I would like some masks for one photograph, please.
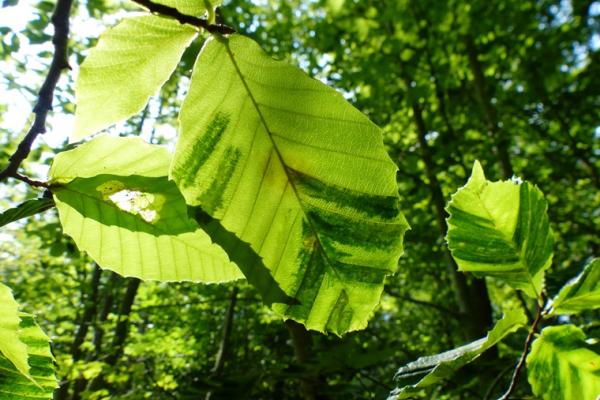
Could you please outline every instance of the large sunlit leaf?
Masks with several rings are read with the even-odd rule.
[[[388,399],[401,399],[413,397],[425,387],[439,382],[452,376],[455,371],[478,358],[481,354],[495,345],[509,334],[526,325],[527,319],[521,310],[508,310],[504,316],[484,338],[452,350],[432,356],[422,357],[399,369],[395,377],[399,387],[391,393]]]
[[[166,149],[160,146],[150,145],[137,138],[115,138],[107,136],[101,136],[73,150],[61,153],[55,159],[49,173],[54,185],[52,189],[64,232],[73,238],[79,248],[86,251],[100,266],[126,276],[167,281],[185,281],[224,282],[242,277],[241,272],[220,247],[212,243],[209,237],[188,215],[187,206],[176,185],[167,179],[170,156]]]
[[[117,25],[101,35],[97,46],[93,48],[81,66],[75,89],[77,106],[76,111],[75,129],[71,136],[71,140],[78,140],[104,129],[141,111],[150,99],[167,80],[177,65],[184,51],[198,33],[194,28],[169,19],[151,15],[143,15],[124,19]]]
[[[10,223],[45,211],[53,207],[55,202],[50,198],[38,198],[36,199],[28,200],[17,206],[17,207],[6,210],[0,213],[0,227],[1,227]]]
[[[564,286],[553,300],[551,306],[551,314],[571,314],[578,313],[585,310],[590,310],[600,308],[600,259],[595,259],[586,266],[581,274]]]
[[[18,307],[12,296],[9,288],[0,283],[0,399],[22,400],[29,399],[52,399],[53,392],[57,385],[54,367],[54,359],[50,351],[49,339],[38,326],[32,316],[17,311]]]
[[[447,237],[448,245],[458,265],[460,270],[474,273],[481,277],[490,276],[504,281],[532,297],[540,296],[544,271],[551,265],[553,240],[547,214],[547,204],[540,190],[527,182],[517,183],[510,181],[491,182],[486,180],[481,165],[476,161],[468,183],[453,195],[447,209],[450,215],[448,222],[449,229]]]
[[[229,38],[208,39],[194,69],[190,91],[183,104],[180,116],[180,136],[170,173],[190,205],[198,205],[251,246],[263,259],[275,279],[287,293],[298,300],[301,304],[275,307],[284,316],[301,322],[311,329],[340,334],[365,327],[370,314],[378,302],[386,275],[393,273],[402,250],[403,235],[408,226],[400,211],[395,177],[396,168],[384,149],[380,130],[363,115],[345,101],[340,94],[285,63],[273,60],[249,39],[234,34]]]
[[[593,351],[585,341],[584,331],[573,325],[546,327],[532,345],[531,351],[527,358],[528,379],[534,394],[545,400],[596,400],[600,395],[600,355]]]

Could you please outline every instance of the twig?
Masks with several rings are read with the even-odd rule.
[[[488,388],[484,396],[483,400],[487,400],[491,399],[492,394],[495,388],[504,376],[512,367],[513,366],[509,365],[501,371],[496,377]]]
[[[11,176],[14,178],[22,181],[26,183],[31,186],[41,188],[49,188],[49,184],[48,183],[32,179],[17,172],[16,172]]]
[[[534,317],[529,309],[526,301],[524,297],[520,291],[515,290],[515,293],[518,300],[519,300],[528,320],[529,321],[533,321]]]
[[[445,314],[447,314],[455,318],[459,318],[462,316],[457,312],[441,305],[432,302],[421,300],[415,299],[409,296],[404,296],[390,289],[386,289],[384,293],[395,298],[419,305],[429,307],[437,310]]]
[[[523,366],[526,358],[535,333],[539,324],[542,319],[543,306],[543,302],[537,305],[537,311],[535,319],[531,327],[525,342],[524,349],[518,363],[512,376],[510,384],[508,388],[504,394],[497,400],[508,400],[510,395],[516,386],[516,382]]]
[[[235,30],[231,27],[221,24],[212,24],[206,19],[196,17],[184,14],[180,12],[175,8],[160,4],[155,3],[149,0],[133,0],[134,2],[143,6],[153,13],[173,18],[180,22],[182,24],[186,24],[202,28],[211,33],[217,33],[222,35],[235,33]]]
[[[9,159],[9,163],[4,170],[0,172],[0,182],[12,177],[36,186],[47,186],[39,182],[31,180],[17,173],[21,164],[27,157],[37,136],[46,132],[46,121],[48,113],[52,108],[55,87],[60,77],[62,70],[66,69],[70,69],[68,62],[68,46],[69,24],[70,12],[73,0],[58,0],[51,18],[51,21],[54,26],[54,33],[52,41],[55,48],[51,64],[44,82],[38,94],[38,99],[33,111],[36,115],[33,123],[25,137],[19,144],[16,151]]]

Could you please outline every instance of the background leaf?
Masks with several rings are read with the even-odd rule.
[[[151,15],[128,17],[101,35],[97,46],[92,49],[80,68],[75,90],[77,102],[75,128],[71,140],[78,140],[104,129],[141,111],[149,100],[167,80],[177,65],[184,51],[198,33],[194,28],[169,19]]]
[[[160,146],[150,145],[137,138],[117,138],[101,136],[73,150],[61,153],[55,158],[49,175],[58,186],[52,189],[64,232],[73,238],[79,248],[86,251],[103,268],[110,269],[122,275],[154,280],[179,281],[223,282],[241,278],[242,274],[220,247],[212,243],[210,239],[187,214],[187,207],[175,184],[169,181],[166,176],[170,159],[167,150]]]
[[[19,333],[20,328],[19,326],[20,322],[18,304],[14,299],[10,289],[0,282],[0,352],[23,376],[30,377],[29,370],[29,366],[27,360],[27,346],[20,340]]]
[[[600,259],[594,259],[585,267],[583,272],[564,286],[553,300],[551,306],[551,314],[571,314],[578,313],[582,311],[600,308]]]
[[[203,17],[206,13],[205,0],[158,0],[154,3],[161,4],[175,8],[183,14],[195,16],[199,17]],[[210,4],[214,7],[217,7],[221,5],[222,1],[214,0],[210,0]]]
[[[6,210],[0,214],[0,227],[23,218],[24,218],[46,211],[54,206],[54,201],[50,198],[38,198],[36,199],[28,200],[16,207]]]
[[[12,364],[8,363],[8,360],[0,355],[0,398],[21,400],[32,399],[52,399],[54,390],[59,386],[55,375],[54,358],[51,352],[48,338],[35,321],[34,317],[30,315],[21,313],[20,316],[20,327],[19,338],[27,347],[27,353],[31,379],[18,373]]]
[[[399,383],[399,387],[390,394],[389,399],[402,399],[412,397],[425,387],[439,382],[452,376],[456,370],[473,361],[508,335],[526,324],[528,320],[521,310],[507,310],[504,316],[493,328],[486,337],[449,351],[432,356],[422,357],[399,369],[394,379]]]
[[[54,371],[54,359],[50,351],[49,340],[36,323],[33,316],[18,312],[18,305],[14,299],[8,287],[0,283],[0,399],[52,399],[53,390],[58,386]]]
[[[250,39],[234,35],[227,39],[208,39],[195,67],[191,87],[180,112],[181,132],[170,172],[190,205],[198,205],[246,242],[261,256],[275,279],[289,295],[299,300],[299,305],[274,307],[283,315],[303,323],[310,329],[340,334],[365,327],[369,315],[379,300],[385,276],[395,271],[402,248],[402,236],[408,226],[399,208],[394,166],[384,149],[380,130],[336,92],[291,66],[271,59]]]
[[[552,233],[546,212],[547,204],[540,190],[526,182],[518,184],[511,181],[490,182],[486,180],[480,164],[475,162],[472,174],[467,184],[453,195],[447,209],[450,216],[447,221],[449,227],[447,237],[448,245],[460,270],[473,273],[478,276],[490,276],[504,281],[532,297],[538,297],[541,291],[544,270],[550,267],[553,255],[552,248],[553,242]]]
[[[545,400],[571,400],[575,399],[590,400],[596,400],[600,393],[600,355],[591,350],[585,341],[585,334],[581,329],[573,325],[546,327],[538,338],[533,342],[531,351],[527,358],[528,379],[534,394]]]

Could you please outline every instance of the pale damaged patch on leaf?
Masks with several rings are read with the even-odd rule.
[[[103,183],[96,188],[102,195],[103,200],[112,202],[120,209],[134,215],[138,215],[147,222],[152,223],[156,223],[160,217],[159,213],[166,200],[164,195],[145,192],[131,188],[126,188],[124,184],[119,181],[114,180]]]

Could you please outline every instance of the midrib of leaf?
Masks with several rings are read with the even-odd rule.
[[[566,305],[572,304],[573,303],[577,303],[582,300],[587,300],[592,299],[595,297],[599,297],[600,299],[600,294],[596,294],[596,293],[591,292],[585,294],[579,295],[575,294],[574,296],[569,299],[565,300],[559,304],[560,305],[556,308],[561,308]]]
[[[269,128],[266,120],[246,80],[235,59],[235,57],[229,46],[228,39],[217,38],[224,46],[228,56],[246,92],[251,100],[253,107],[258,115],[261,122],[266,131],[273,148],[286,175],[288,182],[291,186],[298,204],[303,215],[315,237],[315,245],[318,244],[319,250],[323,255],[327,262],[327,269],[332,271],[340,283],[345,286],[344,281],[339,274],[324,248],[319,235],[318,231],[309,217],[305,209],[295,184],[289,173],[288,168],[275,141]],[[311,262],[314,255],[314,249],[311,255]],[[334,307],[339,303],[339,296]],[[302,284],[297,287],[301,288]],[[328,321],[332,317],[330,315]]]

